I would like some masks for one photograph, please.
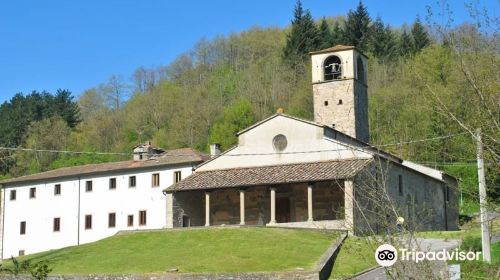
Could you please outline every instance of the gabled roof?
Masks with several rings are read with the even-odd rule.
[[[358,49],[354,46],[344,45],[340,45],[340,44],[332,47],[316,51],[309,52],[310,55],[321,54],[325,53],[342,51],[349,50],[355,50],[362,55],[368,58],[365,54],[364,54]]]
[[[191,163],[197,164],[208,159],[208,156],[202,153],[196,151],[190,148],[184,148],[182,149],[170,150],[160,155],[153,157],[149,160],[137,161],[132,160],[97,164],[92,164],[70,167],[61,168],[40,173],[14,178],[0,181],[0,184],[4,185],[14,183],[52,179],[56,179],[66,177],[75,177],[83,175],[96,174],[117,171],[127,171],[145,168]]]
[[[208,190],[239,187],[257,186],[283,184],[296,183],[302,183],[351,178],[374,160],[370,159],[343,159],[340,160],[279,165],[229,169],[225,169],[196,172],[185,179],[165,189],[164,192],[174,192],[196,190]]]
[[[311,121],[303,119],[289,115],[281,113],[277,113],[273,115],[254,124],[236,133],[238,134],[235,135],[240,135],[264,123],[279,116],[281,116],[292,119],[302,122],[320,127],[324,127],[324,125]]]

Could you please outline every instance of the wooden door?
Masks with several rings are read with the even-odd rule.
[[[278,197],[276,203],[276,219],[277,223],[285,223],[290,222],[290,199],[287,197]]]

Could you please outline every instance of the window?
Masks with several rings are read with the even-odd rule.
[[[86,192],[92,192],[93,188],[93,186],[92,181],[86,181]]]
[[[17,255],[21,256],[24,256],[25,254],[25,250],[19,250],[19,254]]]
[[[53,223],[53,231],[55,232],[59,232],[60,230],[60,218],[54,218]]]
[[[110,178],[109,181],[109,188],[110,190],[115,189],[116,189],[116,178]]]
[[[156,174],[152,174],[152,187],[158,187],[160,184],[160,177],[159,173],[154,173]]]
[[[92,215],[86,215],[85,218],[85,228],[86,230],[91,229],[92,229]]]
[[[402,175],[398,175],[398,191],[400,196],[404,195],[403,194],[403,179]]]
[[[30,193],[29,195],[30,199],[36,198],[36,188],[30,188]]]
[[[128,215],[127,219],[127,223],[128,227],[132,227],[134,222],[132,221],[134,220],[133,215]]]
[[[21,235],[25,235],[26,233],[26,222],[24,221],[23,220],[20,224],[20,233]]]
[[[139,225],[142,226],[146,225],[146,212],[145,210],[141,210],[140,212],[139,210]]]
[[[129,187],[136,187],[136,176],[130,176],[129,179]]]
[[[445,186],[445,201],[448,202],[449,202],[450,191],[449,186]]]
[[[336,56],[329,56],[324,62],[324,79],[325,81],[337,79],[341,79],[342,73],[342,66],[340,58]]]
[[[11,190],[10,193],[10,200],[16,200],[16,190]]]
[[[272,143],[273,146],[275,151],[277,152],[281,152],[285,150],[287,146],[287,140],[286,136],[282,135],[283,134],[278,134],[273,138]]]
[[[174,174],[174,183],[176,183],[180,181],[181,181],[182,177],[181,171],[175,171]]]
[[[110,228],[114,228],[116,225],[116,213],[109,213],[108,216],[108,227]]]
[[[60,195],[61,193],[61,186],[60,184],[56,184],[54,187],[54,195]]]

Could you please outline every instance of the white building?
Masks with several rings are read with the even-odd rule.
[[[167,227],[166,199],[162,192],[163,187],[174,183],[191,174],[194,166],[206,159],[204,155],[189,149],[182,149],[167,151],[153,148],[148,144],[134,148],[134,160],[63,168],[32,175],[1,181],[0,258],[4,259],[43,251],[92,242],[113,235],[122,230],[159,229]]]

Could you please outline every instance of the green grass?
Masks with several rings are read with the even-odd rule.
[[[492,260],[491,264],[486,263],[481,260],[477,261],[451,261],[447,263],[451,263],[460,264],[461,274],[461,279],[498,279],[497,276],[500,272],[500,242],[497,242],[491,245],[491,254]]]
[[[374,254],[376,248],[372,248],[372,247],[366,238],[360,237],[349,236],[344,242],[335,262],[330,279],[343,279],[353,275],[376,265]]]
[[[188,230],[184,231],[166,231],[124,234],[104,239],[94,243],[36,254],[20,258],[20,260],[30,259],[34,262],[47,260],[54,269],[51,274],[124,274],[159,273],[171,268],[178,268],[180,272],[245,272],[268,271],[282,271],[293,270],[298,267],[311,269],[338,235],[331,233],[303,230],[258,228],[219,228],[215,229]]]
[[[480,224],[477,220],[470,222],[463,226],[461,230],[455,231],[437,231],[421,232],[415,233],[415,236],[425,238],[431,238],[454,239],[463,239],[468,236],[475,237],[481,237]],[[500,232],[500,219],[495,219],[491,229],[491,233]]]

